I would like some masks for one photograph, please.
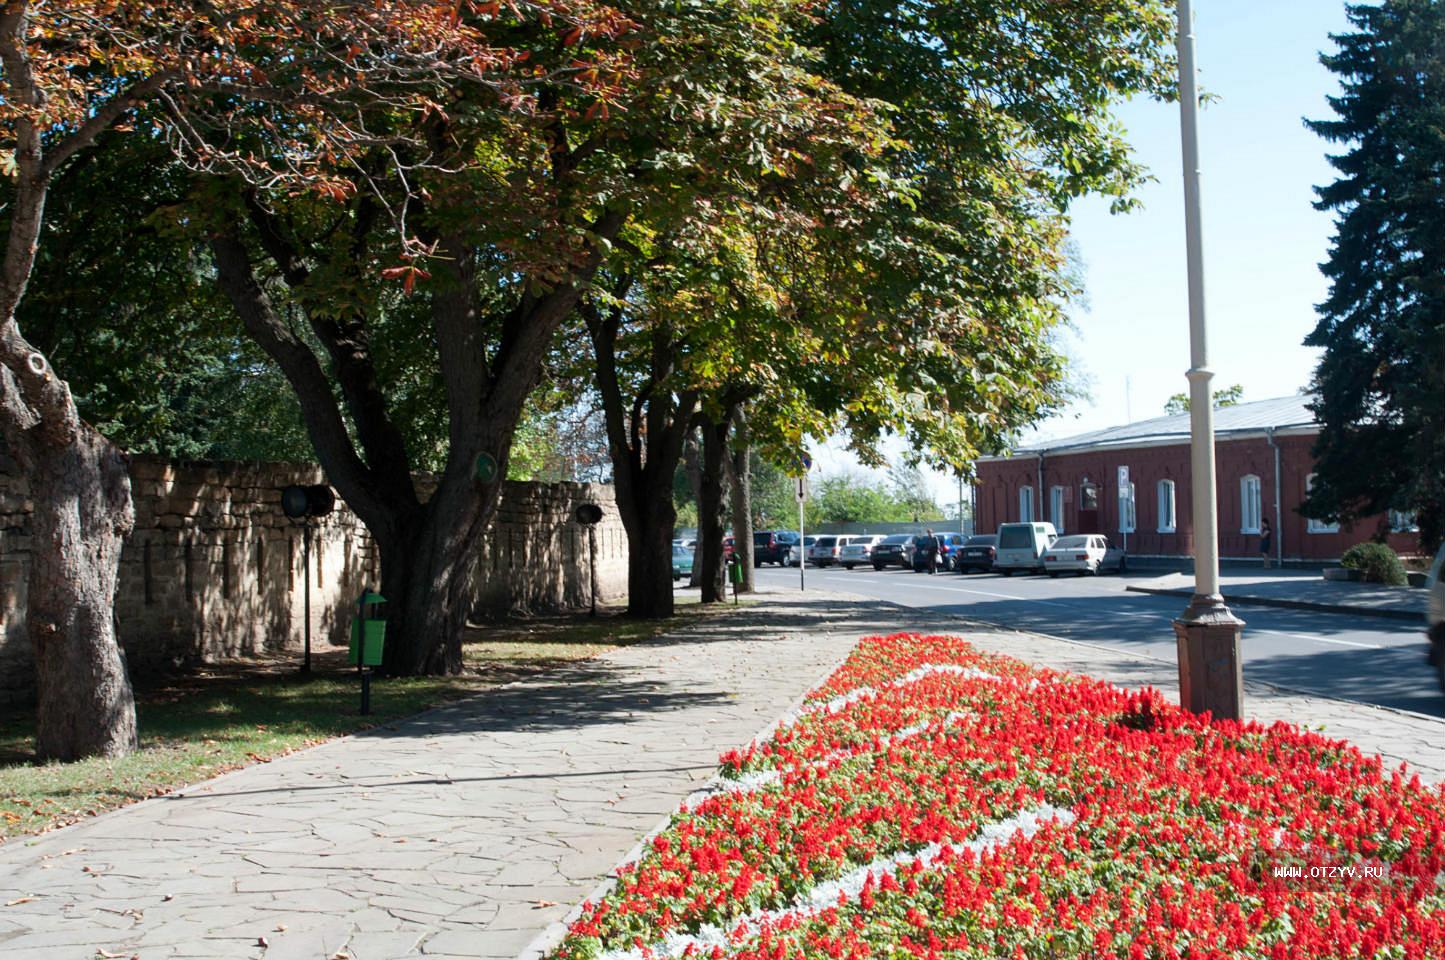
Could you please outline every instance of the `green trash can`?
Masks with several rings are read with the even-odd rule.
[[[358,609],[352,625],[349,648],[349,662],[359,667],[380,666],[383,661],[386,621],[386,598],[368,589],[358,599]]]
[[[729,581],[735,585],[743,583],[743,568],[741,563],[735,556],[728,558],[727,564]]]

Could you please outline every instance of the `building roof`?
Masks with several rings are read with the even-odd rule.
[[[1071,437],[1029,445],[1014,451],[1014,455],[1049,453],[1087,449],[1118,448],[1174,442],[1187,443],[1190,436],[1190,413],[1182,413],[1116,426]],[[1285,397],[1244,403],[1218,408],[1214,412],[1214,429],[1217,437],[1226,438],[1232,434],[1249,434],[1293,428],[1301,432],[1315,432],[1319,428],[1314,414],[1305,406],[1314,399],[1311,395],[1292,395]]]

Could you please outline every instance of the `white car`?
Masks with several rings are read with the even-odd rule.
[[[1104,570],[1112,570],[1123,574],[1126,564],[1125,551],[1111,545],[1105,536],[1096,535],[1075,535],[1060,537],[1048,546],[1042,558],[1045,570],[1051,578],[1065,572],[1071,572],[1077,575],[1094,575]]]
[[[1427,635],[1430,642],[1430,660],[1437,670],[1442,688],[1445,689],[1445,545],[1442,545],[1435,558],[1426,582],[1426,588],[1428,592],[1426,617],[1427,625]]]
[[[842,548],[852,540],[852,536],[821,535],[817,538],[807,552],[807,560],[819,568],[828,566],[838,561]]]
[[[873,547],[884,539],[884,535],[865,535],[851,538],[848,543],[841,548],[838,561],[845,569],[851,570],[856,566],[870,564]]]

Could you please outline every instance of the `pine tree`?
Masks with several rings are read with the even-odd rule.
[[[1314,374],[1312,407],[1322,426],[1315,448],[1317,475],[1302,513],[1323,520],[1349,520],[1391,509],[1416,512],[1424,546],[1432,551],[1445,535],[1445,3],[1440,0],[1390,0],[1378,6],[1351,5],[1346,12],[1358,32],[1333,36],[1338,51],[1321,56],[1322,63],[1341,78],[1342,94],[1329,100],[1338,119],[1306,122],[1310,129],[1347,150],[1328,159],[1341,176],[1318,190],[1317,209],[1336,212],[1336,233],[1323,271],[1332,283],[1328,299],[1318,307],[1320,322],[1304,343],[1325,350]]]

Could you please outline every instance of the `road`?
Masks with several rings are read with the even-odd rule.
[[[892,568],[879,572],[867,567],[851,570],[809,567],[806,585],[848,592],[1074,640],[1122,648],[1147,656],[1173,661],[1177,655],[1171,622],[1186,606],[1183,598],[1125,592],[1127,581],[1151,579],[1154,573],[1079,578],[1065,577],[937,574],[933,576]],[[1241,605],[1234,612],[1247,622],[1243,638],[1244,678],[1313,693],[1445,717],[1445,701],[1433,670],[1425,661],[1427,646],[1421,625],[1376,617]],[[766,567],[759,570],[760,584],[797,588],[798,570]]]

